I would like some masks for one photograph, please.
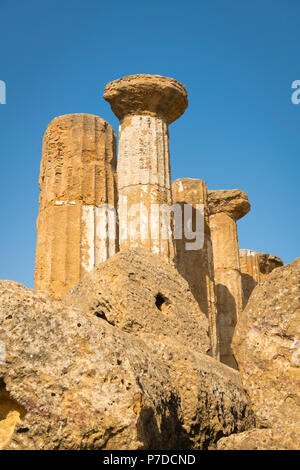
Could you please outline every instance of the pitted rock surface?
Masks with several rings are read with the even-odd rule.
[[[180,117],[184,112],[188,105],[187,92],[185,86],[176,80],[171,78],[158,75],[137,74],[124,77],[111,82],[106,85],[103,98],[111,104],[111,109],[121,121],[127,114],[161,116],[168,125]]]
[[[163,341],[165,337],[172,337],[179,343],[193,348],[199,352],[207,353],[211,347],[208,335],[208,321],[204,313],[202,313],[189,288],[188,284],[179,274],[173,265],[156,255],[138,250],[128,249],[118,253],[90,273],[68,293],[64,300],[67,305],[76,307],[87,313],[103,318],[111,324],[129,333],[138,334],[138,332],[151,334],[156,338]]]
[[[290,425],[299,424],[300,420],[300,257],[290,264],[278,268],[268,275],[263,284],[256,286],[238,322],[233,341],[233,348],[243,383],[250,400],[251,405],[261,425],[268,427],[272,427],[279,424]]]
[[[214,190],[208,191],[208,201],[210,214],[225,213],[229,214],[235,221],[246,215],[249,211],[251,206],[246,193],[243,191],[236,189],[231,190]]]
[[[161,359],[168,365],[169,373],[181,399],[184,432],[181,441],[184,448],[189,447],[200,449],[214,448],[218,439],[222,436],[248,429],[254,425],[253,415],[248,406],[247,398],[242,388],[239,374],[205,354],[208,350],[207,334],[208,324],[206,317],[199,309],[185,281],[170,264],[159,257],[133,250],[128,250],[117,254],[83,279],[65,298],[66,303],[83,311],[88,315],[98,315],[117,327],[142,339],[156,358]]]
[[[0,362],[0,448],[32,450],[47,449],[153,449],[178,448],[182,435],[180,401],[175,387],[172,383],[167,367],[161,360],[157,360],[143,341],[114,328],[105,321],[92,315],[84,315],[78,310],[66,307],[63,303],[51,300],[48,294],[28,289],[19,284],[8,281],[0,281],[0,338],[6,349],[6,363]]]

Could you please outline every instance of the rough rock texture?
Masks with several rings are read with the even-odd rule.
[[[217,446],[218,450],[299,450],[300,444],[300,430],[299,425],[295,426],[277,426],[271,429],[254,429],[238,434],[234,434],[228,437],[220,439]]]
[[[190,347],[199,352],[207,353],[211,349],[208,333],[208,320],[199,307],[190,291],[188,284],[178,273],[174,266],[160,257],[137,250],[130,249],[121,251],[108,260],[86,276],[69,292],[64,300],[67,304],[78,308],[87,313],[101,317],[111,324],[129,333],[138,334],[138,332],[150,334],[155,338],[163,342],[166,337],[172,337],[182,344]]]
[[[13,449],[153,449],[179,448],[179,439],[184,439],[184,430],[181,425],[180,401],[165,364],[151,354],[150,350],[144,342],[113,327],[93,314],[88,316],[57,301],[53,301],[47,294],[28,289],[19,284],[8,281],[0,281],[0,338],[6,346],[6,363],[0,362],[0,448]]]
[[[276,268],[284,265],[283,261],[278,257],[274,255],[270,254],[262,253],[257,253],[258,261],[260,272],[260,282],[262,282],[269,273],[270,273]]]
[[[206,355],[197,352],[192,348],[184,346],[174,338],[169,337],[162,341],[150,335],[140,333],[140,336],[158,358],[162,357],[168,366],[172,381],[179,393],[183,415],[183,427],[184,431],[182,443],[187,443],[181,448],[208,449],[214,449],[218,440],[222,437],[251,428],[255,425],[255,418],[248,404],[247,398],[242,386],[239,374],[234,370]]]
[[[212,356],[219,359],[219,350],[216,321],[217,317],[216,302],[214,288],[214,271],[213,256],[209,224],[209,218],[207,196],[207,187],[205,182],[199,179],[184,178],[173,181],[172,185],[173,203],[180,208],[182,216],[179,218],[175,217],[175,228],[176,266],[180,274],[187,280],[192,293],[199,304],[200,308],[205,314],[209,320],[210,336],[212,343]],[[176,239],[177,229],[176,222],[180,223],[180,231]],[[195,236],[196,231],[200,232]]]
[[[106,319],[110,323],[141,338],[158,360],[163,359],[168,366],[172,381],[180,395],[183,415],[183,426],[184,432],[181,441],[182,448],[191,447],[198,449],[213,448],[221,436],[247,429],[254,424],[253,416],[248,406],[238,373],[218,362],[205,354],[209,347],[207,335],[208,325],[206,317],[200,310],[188,289],[187,284],[172,266],[159,257],[148,255],[136,250],[129,250],[119,253],[89,274],[66,296],[65,303],[78,307],[89,315],[96,315]]]
[[[117,237],[113,238],[114,222],[104,204],[108,204],[114,208],[117,204],[116,179],[116,138],[115,133],[109,124],[99,117],[86,114],[71,114],[55,118],[47,127],[43,141],[43,150],[40,173],[40,201],[37,225],[37,243],[35,277],[35,287],[48,292],[55,298],[61,298],[88,272],[117,251],[118,242]],[[108,222],[111,237],[107,239],[105,227]]]
[[[241,273],[242,277],[243,302],[243,309],[244,309],[252,292],[254,288],[260,281],[260,271],[258,261],[258,257],[256,252],[252,250],[240,249],[239,252]]]
[[[246,193],[237,189],[232,190],[213,190],[208,192],[208,201],[210,214],[226,213],[232,218],[236,221],[246,215],[249,211],[251,207]]]
[[[209,223],[210,227],[213,250],[215,287],[217,302],[217,327],[220,346],[220,357],[221,361],[230,366],[236,368],[236,362],[232,351],[231,344],[237,319],[242,311],[243,305],[243,295],[241,273],[240,268],[238,234],[237,230],[236,221],[247,213],[250,209],[250,204],[247,196],[243,191],[237,190],[219,190],[208,192],[208,203],[210,215]]]
[[[156,297],[151,293],[152,285],[147,284],[150,260],[145,260],[146,269],[140,270],[142,254],[126,253],[127,265],[123,266],[125,253],[120,252],[87,276],[74,290],[78,295],[72,298],[72,290],[68,298],[68,303],[86,304],[86,311],[51,299],[48,294],[28,289],[14,282],[0,280],[0,338],[6,349],[5,362],[0,362],[0,448],[7,449],[199,449],[214,448],[220,437],[247,430],[255,424],[237,373],[208,356],[196,350],[208,350],[207,321],[189,292],[186,283],[169,264],[152,263],[153,279],[159,279],[163,293],[167,284],[172,288],[173,296],[168,292],[169,298]],[[93,299],[85,290],[90,282],[93,290]],[[143,301],[149,318],[138,309]],[[130,305],[135,305],[136,316],[134,320]],[[167,279],[173,269],[175,273],[174,279]],[[79,296],[80,285],[83,290],[83,297]],[[147,304],[152,297],[152,308]]]
[[[281,424],[285,426],[296,424],[299,426],[300,418],[300,264],[300,258],[289,264],[277,269],[268,276],[263,283],[255,288],[237,324],[233,342],[233,348],[243,383],[250,400],[251,405],[258,419],[259,424],[268,427],[275,426]]]
[[[178,119],[184,112],[188,106],[187,91],[185,87],[181,83],[174,79],[158,75],[137,74],[124,77],[107,84],[104,91],[104,99],[110,103],[112,110],[121,122],[127,115],[146,115],[159,116],[164,119],[167,125]]]
[[[170,218],[169,209],[172,204],[171,191],[169,140],[168,125],[182,115],[188,105],[186,88],[181,84],[170,78],[153,75],[134,75],[125,77],[110,83],[106,87],[103,96],[111,105],[113,111],[121,121],[119,132],[118,172],[119,211],[120,233],[120,249],[141,248],[161,255],[172,260],[174,256],[174,249],[172,235],[172,226]]]

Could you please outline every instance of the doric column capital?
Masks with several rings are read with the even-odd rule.
[[[212,215],[220,213],[224,213],[230,216],[234,220],[236,221],[246,215],[249,211],[251,206],[246,193],[237,189],[232,190],[220,190],[208,191],[208,202],[210,215]]]
[[[127,76],[111,82],[106,85],[103,96],[105,100],[109,102],[114,113],[121,122],[126,116],[133,115],[148,115],[162,118],[168,125],[180,117],[188,107],[187,90],[181,83],[174,79],[157,75],[149,75],[139,74]]]

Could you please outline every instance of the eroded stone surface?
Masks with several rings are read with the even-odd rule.
[[[124,77],[107,84],[104,91],[104,99],[110,103],[112,110],[121,122],[127,115],[145,115],[160,116],[169,125],[183,114],[188,105],[187,92],[185,87],[181,83],[174,79],[158,75],[137,74]]]
[[[198,353],[195,349],[184,346],[173,337],[167,337],[162,341],[153,335],[141,333],[139,335],[155,355],[162,357],[169,368],[171,378],[180,396],[183,419],[184,439],[188,439],[185,446],[201,450],[214,449],[220,436],[225,436],[251,428],[255,425],[255,418],[248,404],[247,397],[242,386],[239,374],[233,369],[202,353]]]
[[[268,429],[252,429],[239,434],[234,434],[226,438],[220,439],[217,446],[218,450],[299,450],[300,444],[300,429],[298,425],[294,426],[278,426]]]
[[[300,289],[300,257],[290,264],[280,267],[267,276],[263,284],[256,286],[237,324],[233,342],[233,348],[243,383],[249,397],[251,405],[262,426],[273,427],[280,424],[287,426],[295,424],[299,425],[300,419]]]
[[[78,310],[66,307],[62,302],[54,301],[45,293],[28,289],[19,284],[8,281],[0,281],[0,338],[6,346],[6,363],[0,362],[0,448],[32,450],[47,449],[157,449],[178,448],[184,432],[181,424],[179,396],[171,380],[167,366],[155,357],[144,342],[113,327],[95,315],[85,315]]]
[[[208,332],[208,321],[205,315],[200,309],[190,290],[187,282],[180,276],[175,268],[171,263],[167,263],[162,257],[136,250],[129,249],[121,251],[108,260],[86,276],[68,294],[64,300],[67,304],[78,308],[87,313],[104,318],[111,324],[129,333],[137,334],[138,332],[151,334],[158,340],[164,341],[165,337],[173,337],[180,343],[200,352],[207,353],[211,348]]]
[[[108,204],[113,208],[117,206],[116,173],[116,136],[110,125],[99,117],[86,114],[72,114],[55,118],[48,126],[44,136],[40,175],[40,202],[37,226],[37,243],[35,277],[35,288],[49,292],[54,298],[60,298],[88,272],[117,251],[118,244],[117,235],[113,239],[114,227],[114,220],[110,217],[108,208],[104,205]],[[105,224],[109,225],[111,237],[107,238],[105,234]]]
[[[181,440],[181,447],[200,449],[214,448],[220,436],[242,431],[255,425],[253,415],[248,406],[238,373],[205,354],[210,346],[207,335],[208,321],[199,308],[188,288],[187,283],[172,266],[161,258],[135,250],[126,250],[117,254],[87,276],[66,296],[65,303],[77,307],[88,315],[98,315],[117,327],[138,337],[146,343],[152,354],[167,365],[173,383],[180,396],[183,419],[183,430]]]
[[[213,190],[208,192],[208,201],[210,214],[225,213],[229,215],[235,220],[237,220],[246,215],[249,211],[251,207],[246,193],[237,189],[232,190]]]

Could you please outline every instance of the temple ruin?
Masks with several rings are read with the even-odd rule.
[[[231,367],[236,368],[236,362],[231,347],[231,343],[236,323],[254,287],[273,269],[284,264],[277,257],[248,250],[239,250],[238,234],[236,221],[248,213],[250,206],[247,195],[241,190],[208,191],[206,182],[200,179],[182,178],[171,183],[171,171],[168,126],[184,113],[188,105],[186,88],[175,79],[154,75],[132,75],[111,82],[105,87],[104,98],[120,121],[118,159],[116,154],[117,140],[113,128],[100,117],[87,114],[74,114],[57,117],[48,126],[44,135],[39,184],[40,188],[35,277],[35,288],[49,293],[54,299],[62,299],[84,276],[120,250],[135,248],[159,255],[174,266],[189,285],[190,290],[208,321],[212,356]],[[202,238],[197,239],[197,221],[201,222]]]

